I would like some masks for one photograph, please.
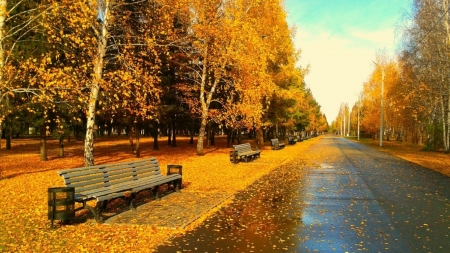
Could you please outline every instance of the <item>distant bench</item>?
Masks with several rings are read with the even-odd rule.
[[[288,142],[291,146],[292,145],[296,144],[297,141],[294,137],[290,136],[288,138]]]
[[[159,186],[166,184],[174,186],[174,190],[178,192],[181,185],[181,169],[179,170],[180,174],[170,174],[166,176],[162,175],[160,169],[158,161],[154,158],[147,159],[120,163],[94,166],[85,167],[63,170],[57,172],[64,180],[66,187],[75,187],[75,201],[82,203],[82,207],[76,209],[75,212],[83,209],[87,209],[92,212],[97,222],[102,222],[102,218],[101,214],[111,200],[118,198],[125,198],[131,209],[136,210],[133,201],[138,192],[145,190],[151,190],[155,199],[160,199],[157,193]],[[95,207],[88,206],[87,202],[91,200],[97,200]],[[176,166],[182,167],[179,165],[171,165]]]
[[[230,159],[233,163],[237,163],[239,161],[243,159],[246,163],[249,159],[253,160],[260,156],[261,151],[258,149],[253,150],[251,147],[250,143],[243,143],[245,144],[233,145],[233,149],[230,153]]]
[[[278,139],[271,139],[271,145],[273,150],[277,150],[281,149],[285,147],[285,143],[280,143]]]

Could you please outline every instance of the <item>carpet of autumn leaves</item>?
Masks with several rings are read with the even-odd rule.
[[[383,141],[381,148],[379,145],[379,140],[366,139],[362,139],[357,142],[367,145],[385,152],[396,156],[408,161],[418,164],[422,166],[430,169],[447,176],[450,177],[450,166],[448,166],[450,163],[450,155],[442,152],[428,151],[423,151],[423,145],[412,144],[411,142],[387,141]]]
[[[47,191],[49,187],[63,186],[63,181],[55,172],[60,169],[79,167],[83,164],[83,146],[81,141],[65,142],[65,158],[59,158],[57,141],[48,140],[48,161],[39,161],[39,139],[18,139],[13,141],[12,150],[0,149],[1,166],[0,195],[1,208],[0,215],[0,252],[152,252],[154,248],[172,236],[184,232],[175,230],[157,228],[150,225],[108,225],[89,222],[66,226],[56,229],[50,229],[47,217]],[[267,174],[277,166],[293,158],[294,154],[306,149],[319,138],[306,141],[279,151],[271,151],[269,142],[262,150],[261,158],[253,162],[247,163],[232,164],[229,159],[229,150],[226,146],[226,137],[216,138],[216,145],[205,149],[205,156],[196,156],[196,146],[189,143],[188,138],[178,137],[176,147],[167,146],[167,138],[160,139],[159,150],[153,150],[152,138],[141,138],[141,158],[156,157],[159,161],[164,174],[167,164],[183,164],[183,191],[188,191],[208,193],[221,192],[232,194],[243,189],[259,178]],[[96,164],[111,163],[136,159],[130,147],[127,137],[101,138],[96,139],[95,150]],[[192,229],[195,224],[186,229]]]
[[[0,149],[0,190],[0,231],[0,252],[152,252],[157,245],[184,231],[158,228],[151,225],[106,225],[88,221],[73,225],[63,226],[57,229],[50,229],[47,217],[47,191],[48,187],[63,186],[63,181],[55,172],[59,169],[79,167],[83,164],[82,141],[65,142],[66,157],[58,158],[57,141],[48,141],[48,162],[39,161],[39,139],[13,139],[13,150]],[[226,146],[224,137],[217,138],[215,147],[206,148],[204,156],[195,156],[195,145],[189,143],[187,138],[179,137],[177,141],[177,147],[168,146],[165,138],[160,139],[160,150],[154,151],[151,138],[141,138],[141,158],[155,157],[159,160],[163,173],[167,164],[183,164],[183,192],[187,191],[208,193],[221,192],[234,194],[270,172],[277,166],[292,159],[322,137],[305,141],[278,151],[270,150],[269,142],[262,150],[261,158],[253,162],[233,164],[229,160],[229,150]],[[382,150],[449,175],[449,170],[445,165],[450,163],[450,157],[441,153],[420,151],[420,147],[405,143],[385,142]],[[126,137],[105,138],[97,138],[95,148],[96,164],[111,163],[136,159]],[[376,147],[375,142],[368,140],[363,143]],[[188,229],[194,228],[198,222],[194,222]],[[205,219],[207,214],[199,220]]]

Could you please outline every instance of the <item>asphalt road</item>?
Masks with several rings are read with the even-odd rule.
[[[235,202],[212,217],[195,230],[173,239],[171,243],[158,248],[158,252],[450,252],[450,178],[441,175],[406,161],[339,137],[328,135],[312,146],[307,153],[301,154],[291,163],[282,166],[241,193],[237,194]],[[289,152],[285,150],[272,152]]]

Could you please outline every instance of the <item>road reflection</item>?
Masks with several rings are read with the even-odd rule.
[[[158,248],[157,252],[274,252],[286,252],[298,247],[298,243],[302,241],[297,235],[297,228],[302,225],[302,212],[305,202],[298,198],[301,196],[304,167],[300,159],[297,161],[279,168],[256,182],[242,193],[237,194],[233,203],[218,212],[196,229],[179,238],[175,238],[170,245],[165,245]]]
[[[337,252],[447,252],[450,247],[450,179],[446,177],[413,164],[341,138],[326,136],[305,154],[300,154],[292,163],[281,166],[269,175],[259,180],[245,191],[238,193],[234,202],[214,215],[195,230],[172,240],[171,244],[160,246],[156,252]],[[312,161],[305,166],[305,159]]]

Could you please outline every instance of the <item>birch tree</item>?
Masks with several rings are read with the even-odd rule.
[[[94,134],[96,130],[96,117],[101,114],[102,110],[107,111],[113,115],[121,110],[121,114],[132,118],[131,123],[139,118],[152,118],[160,95],[158,72],[161,64],[160,57],[166,51],[164,43],[172,27],[173,16],[168,5],[154,1],[102,0],[93,1],[71,1],[65,0],[53,2],[54,7],[45,22],[45,28],[50,42],[55,49],[48,53],[52,64],[42,71],[41,78],[53,79],[47,83],[51,89],[63,86],[66,93],[59,92],[58,95],[65,96],[67,100],[74,99],[78,101],[71,101],[74,110],[82,110],[86,117],[85,125],[86,129],[84,153],[84,162],[86,166],[94,164]]]

